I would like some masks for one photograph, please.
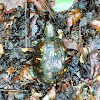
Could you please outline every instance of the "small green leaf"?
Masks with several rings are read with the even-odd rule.
[[[57,12],[67,10],[72,6],[74,0],[55,0],[55,4],[53,10]]]

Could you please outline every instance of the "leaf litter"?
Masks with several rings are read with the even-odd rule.
[[[78,100],[82,100],[84,99],[91,100],[89,99],[98,100],[100,99],[100,81],[100,45],[100,41],[99,43],[100,37],[100,30],[99,20],[100,16],[99,11],[99,4],[100,6],[99,0],[94,1],[92,0],[89,2],[85,0],[75,1],[73,2],[76,2],[68,13],[67,12],[62,12],[56,13],[51,10],[53,5],[49,4],[55,1],[53,1],[48,0],[47,2],[39,0],[40,1],[32,0],[26,0],[28,1],[26,13],[27,35],[27,48],[25,48],[25,12],[25,1],[21,0],[13,2],[12,0],[8,1],[1,0],[0,3],[0,43],[1,45],[0,50],[0,99],[6,99],[10,100],[19,99],[29,100],[27,99],[36,100],[62,100],[73,100],[71,99]],[[58,30],[61,30],[64,35],[62,36],[62,40],[64,43],[68,51],[69,57],[68,55],[69,63],[66,75],[61,82],[56,84],[56,85],[51,86],[47,86],[39,82],[36,78],[32,73],[32,70],[31,61],[35,45],[32,46],[32,41],[36,41],[44,36],[43,32],[45,26],[46,20],[48,20],[52,22],[55,28],[55,36],[59,35],[58,34]],[[71,13],[73,9],[78,13]],[[32,13],[33,11],[33,15],[30,17]],[[69,12],[70,16],[67,16]],[[12,5],[14,6],[9,6]],[[70,22],[69,20],[70,17]]]

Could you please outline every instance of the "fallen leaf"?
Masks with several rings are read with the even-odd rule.
[[[67,49],[71,49],[78,50],[78,44],[75,42],[70,41],[72,40],[67,40],[64,35],[62,38],[62,42],[63,41],[65,46]]]
[[[29,80],[34,80],[34,74],[33,76],[31,72],[32,70],[31,68],[30,70],[28,63],[27,65],[23,65],[25,66],[21,69],[20,74],[20,81],[23,81],[28,79]]]
[[[10,26],[14,23],[13,22],[14,17],[13,15],[10,19],[9,23],[4,22],[4,28],[5,30]]]
[[[45,97],[44,96],[43,100],[54,100],[54,99],[56,95],[56,91],[55,87],[52,87],[47,93]]]
[[[3,19],[3,11],[5,6],[3,5],[5,4],[0,3],[0,23]]]
[[[49,0],[49,4],[51,9],[53,10],[53,8],[55,4],[55,0]]]
[[[80,94],[73,99],[75,100],[83,100],[81,94]]]
[[[90,23],[91,26],[96,29],[96,32],[97,30],[100,34],[100,20],[92,20]]]
[[[80,22],[79,25],[80,28],[88,25],[94,18],[95,11],[91,11],[93,12],[87,12],[84,17],[82,15],[83,19],[82,17]]]
[[[36,7],[39,15],[45,19],[45,17],[46,13],[44,12],[46,12],[48,8],[46,3],[45,0],[27,0],[28,3],[33,3]]]
[[[85,100],[96,100],[96,97],[92,95],[88,95],[87,99]]]
[[[10,75],[17,70],[13,67],[10,67],[5,71],[9,74],[4,78],[4,82],[5,81],[8,79],[9,75]]]
[[[12,84],[18,80],[23,81],[27,80],[27,79],[31,81],[32,80],[33,81],[34,80],[34,76],[33,71],[34,70],[30,69],[28,64],[24,65],[24,67],[20,70],[20,74],[15,76],[11,81],[11,85]]]
[[[30,12],[30,19],[36,15],[36,12]]]
[[[43,95],[41,93],[37,93],[33,88],[31,91],[31,95],[30,100],[39,100],[39,96],[40,97]]]
[[[3,79],[7,77],[8,76],[7,72],[0,72],[0,79]]]
[[[72,9],[68,14],[67,23],[68,21],[68,26],[71,27],[73,25],[80,19],[81,15],[80,9]]]
[[[16,90],[17,91],[9,91],[8,94],[16,94],[20,93]]]
[[[99,37],[94,39],[92,39],[94,40],[89,43],[90,47],[90,50],[93,51],[100,50],[100,38]]]
[[[66,83],[62,85],[62,91],[64,91],[68,86],[69,88],[70,84],[67,80]]]
[[[83,55],[81,53],[80,59],[80,63],[83,63],[84,65]]]
[[[63,33],[64,32],[60,29],[58,29],[57,34],[58,32],[58,36],[61,40],[62,39]]]
[[[91,76],[89,77],[94,78],[97,76],[97,75],[100,69],[100,65],[99,56],[99,51],[97,52],[95,52],[90,55],[90,59],[91,67]]]
[[[18,80],[20,79],[19,75],[15,76],[11,81],[11,85],[12,84]]]
[[[3,54],[4,54],[3,46],[4,45],[0,44],[0,59],[2,55]]]
[[[35,50],[33,49],[28,47],[26,48],[22,48],[20,49],[24,52],[30,51],[28,52],[33,52]]]
[[[98,81],[100,81],[100,75],[98,75],[93,81],[93,82]]]
[[[3,19],[2,16],[4,15],[0,14],[0,21],[1,23]]]
[[[4,8],[4,4],[0,3],[0,14],[1,14]]]
[[[5,5],[6,9],[6,11],[8,11],[14,8],[17,8],[19,6],[23,7],[24,5],[25,0],[0,0],[0,3],[3,3]]]
[[[17,70],[13,67],[9,67],[6,71],[8,74],[9,75],[16,71]]]
[[[39,16],[36,14],[35,15],[32,19],[31,24],[30,22],[30,27],[32,31],[32,35],[34,38],[38,30],[37,21]]]

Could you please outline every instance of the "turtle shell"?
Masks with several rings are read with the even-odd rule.
[[[36,76],[40,81],[41,82],[45,84],[53,84],[58,82],[61,81],[61,80],[64,76],[67,70],[67,65],[65,65],[69,62],[66,59],[66,51],[63,43],[62,40],[56,37],[55,38],[53,37],[49,38],[44,38],[44,39],[39,41],[35,49],[35,51],[33,59],[33,67],[34,73]]]

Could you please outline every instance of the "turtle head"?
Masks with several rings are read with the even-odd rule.
[[[52,24],[48,21],[47,23],[46,21],[46,25],[44,33],[46,37],[54,37],[54,28]]]

